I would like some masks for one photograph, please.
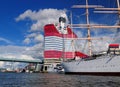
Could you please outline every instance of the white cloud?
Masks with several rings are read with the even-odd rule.
[[[24,39],[23,43],[28,44],[30,44],[31,41],[30,38],[25,38],[25,41]]]
[[[43,49],[41,49],[43,46],[43,44],[36,44],[36,45],[32,47],[18,46],[10,46],[12,45],[6,46],[0,46],[0,57],[5,58],[9,58],[24,59],[41,59],[43,56]],[[7,66],[5,65],[10,63],[6,62],[0,62],[0,67]],[[15,68],[16,67],[22,64],[20,63],[14,63]]]
[[[0,36],[0,41],[2,41],[6,43],[12,44],[14,43],[9,40],[1,37]]]
[[[8,46],[0,46],[0,57],[5,58],[14,58],[19,59],[24,58],[22,59],[30,58],[30,56],[29,55],[25,55],[29,57],[27,57],[21,56],[26,54],[23,54],[26,48],[27,47],[13,46],[8,45],[10,46]],[[5,65],[9,63],[7,62],[0,62],[0,67],[7,66]],[[21,63],[15,63],[16,66],[20,64]]]
[[[34,42],[43,42],[44,38],[43,35],[40,34],[36,36],[34,40],[36,41]]]
[[[75,28],[74,32],[77,36],[78,38],[83,37],[83,33],[79,30],[76,30]]]
[[[38,31],[43,30],[44,25],[51,23],[58,23],[58,19],[63,13],[64,15],[66,10],[64,9],[65,10],[60,10],[54,9],[48,8],[50,9],[40,9],[39,11],[35,11],[29,10],[25,11],[23,14],[19,15],[20,16],[16,18],[16,21],[25,20],[27,18],[28,18],[33,21],[37,21],[32,25],[30,30],[33,31]],[[67,19],[67,16],[66,17]],[[68,22],[68,19],[67,20]]]
[[[43,46],[44,48],[43,43],[37,43],[39,44],[35,44],[35,45],[31,47],[27,47],[26,50],[26,52],[25,50],[23,54],[30,55],[34,58],[39,58],[39,59],[43,58],[43,50],[44,50]]]
[[[34,43],[43,42],[44,38],[43,34],[38,33],[36,32],[37,33],[32,33],[26,36],[25,40],[23,42],[26,44]]]
[[[59,10],[50,8],[48,9],[41,9],[38,11],[33,11],[29,9],[30,10],[27,10],[23,13],[19,15],[16,19],[16,21],[19,21],[27,19],[25,18],[32,20],[30,21],[34,21],[34,23],[30,26],[30,30],[29,30],[30,32],[26,37],[24,41],[23,42],[27,44],[34,43],[42,42],[43,40],[43,34],[39,33],[42,32],[43,32],[44,27],[46,24],[53,23],[53,24],[58,23],[59,16],[60,17],[63,13],[64,15],[66,11],[65,9],[61,10]],[[67,20],[67,24],[68,23],[68,19],[66,15],[65,15]]]
[[[4,66],[4,62],[0,61],[0,67]]]
[[[35,19],[33,15],[37,12],[34,11],[33,13],[30,9],[26,11],[25,10],[24,14],[19,15],[18,19],[17,17],[16,20],[17,21],[24,20],[26,18],[32,17],[30,18],[34,20]]]
[[[17,54],[19,53],[22,54],[20,53],[26,49],[26,47],[18,46],[7,45],[9,46],[0,46],[0,56],[2,54],[13,53]]]
[[[40,51],[44,49],[39,49],[44,45],[42,44],[38,44],[32,47],[18,46],[14,46],[8,45],[10,46],[0,46],[0,57],[7,58],[20,58],[27,59],[25,58],[29,59],[30,57],[30,59],[37,58],[33,53],[38,51],[39,54],[42,52]]]
[[[36,33],[32,32],[34,33],[32,33],[27,36],[28,38],[32,38],[36,36]]]

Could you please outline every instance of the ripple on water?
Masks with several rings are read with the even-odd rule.
[[[30,73],[32,74],[28,73],[0,73],[0,87],[120,87],[120,77],[115,77],[109,76],[103,77],[105,76],[89,76],[75,75],[71,75],[57,74],[41,73]]]

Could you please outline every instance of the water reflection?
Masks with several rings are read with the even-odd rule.
[[[119,87],[120,85],[120,77],[116,77],[106,76],[108,77],[100,76],[88,76],[72,75],[57,74],[39,73],[0,73],[0,87]]]

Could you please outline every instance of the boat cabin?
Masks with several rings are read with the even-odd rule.
[[[109,54],[120,55],[120,45],[118,44],[109,44],[108,53]]]

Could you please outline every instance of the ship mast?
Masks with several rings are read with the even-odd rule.
[[[119,4],[119,0],[117,0],[118,9],[120,7]]]
[[[118,25],[120,25],[120,9],[119,0],[117,0],[118,11],[118,15],[119,19]]]
[[[91,38],[90,28],[91,29],[92,28],[97,29],[104,28],[108,29],[115,28],[120,28],[120,7],[119,0],[117,0],[117,4],[118,8],[104,8],[103,6],[97,5],[88,5],[88,0],[86,0],[86,5],[73,5],[72,8],[85,8],[86,10],[86,24],[71,24],[72,28],[86,28],[87,30],[87,36],[88,34],[87,38],[75,38],[73,39],[84,40],[88,40],[89,54],[90,57],[92,54],[92,50],[91,46],[92,44],[91,40],[97,40],[104,39],[102,38]],[[94,11],[94,13],[106,13],[110,14],[115,13],[116,15],[116,12],[119,16],[118,15],[119,19],[119,22],[117,26],[115,25],[116,26],[112,25],[113,26],[107,25],[98,24],[100,25],[92,24],[90,24],[89,21],[89,8],[96,8],[94,9],[99,11]],[[105,39],[109,39],[111,38],[103,38]]]
[[[87,35],[88,40],[89,52],[90,57],[92,55],[92,51],[91,48],[92,43],[90,38],[91,38],[90,30],[89,21],[89,15],[88,4],[88,0],[86,0],[86,19],[88,30],[88,37]]]
[[[86,24],[84,24],[78,25],[80,24],[76,25],[81,27],[82,26],[84,27],[82,28],[87,28],[87,37],[89,50],[89,56],[93,55],[92,54],[92,52],[91,45],[92,47],[91,36],[90,28],[91,28],[89,21],[89,8],[94,8],[101,7],[103,6],[93,5],[88,5],[88,0],[86,0],[86,5],[73,5],[72,8],[85,8],[86,10]],[[71,25],[71,26],[75,26],[73,25],[75,24]]]
[[[116,32],[118,32],[119,29],[120,29],[120,3],[119,3],[119,0],[116,0],[117,3],[117,8],[95,8],[96,10],[99,10],[99,11],[94,11],[95,13],[110,13],[110,14],[118,14],[118,23],[117,26],[93,26],[94,28],[117,28],[118,30]],[[101,10],[101,11],[100,10]]]

